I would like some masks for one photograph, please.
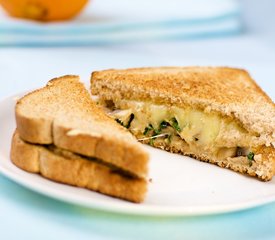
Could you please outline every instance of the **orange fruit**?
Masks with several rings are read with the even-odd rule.
[[[89,0],[0,0],[0,3],[5,10],[12,16],[20,18],[24,18],[41,21],[54,21],[70,19],[79,13],[84,7]]]

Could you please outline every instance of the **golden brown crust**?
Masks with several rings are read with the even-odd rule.
[[[212,157],[212,158],[204,154],[194,154],[194,152],[188,148],[188,145],[173,145],[169,144],[161,139],[157,139],[154,143],[154,147],[155,147],[174,153],[179,153],[183,155],[192,157],[201,161],[210,163],[215,164],[221,167],[230,169],[236,172],[249,175],[250,176],[259,178],[260,180],[267,181],[271,180],[275,172],[275,149],[272,147],[266,147],[262,146],[251,150],[255,153],[254,161],[250,162],[245,156],[241,157],[230,158],[224,159],[220,159]]]
[[[51,144],[52,142],[52,121],[51,119],[39,118],[33,119],[35,118],[30,118],[20,114],[16,114],[17,130],[19,131],[22,138],[23,139],[29,142],[40,144]],[[20,102],[16,107],[20,106]]]
[[[223,67],[161,67],[159,68],[140,68],[120,70],[111,69],[92,73],[91,82],[91,88],[92,94],[98,95],[106,99],[128,99],[146,101],[150,101],[160,104],[182,106],[190,106],[204,110],[208,112],[213,111],[218,112],[223,115],[233,117],[239,121],[249,132],[257,133],[261,135],[267,146],[274,143],[275,145],[275,106],[271,99],[264,93],[245,70]]]
[[[182,107],[188,106],[208,112],[215,112],[233,119],[247,129],[249,133],[259,136],[258,142],[263,145],[252,150],[257,154],[251,167],[246,157],[227,158],[222,160],[202,154],[197,154],[185,144],[179,144],[175,146],[168,145],[161,141],[155,141],[155,146],[172,152],[178,152],[198,159],[207,162],[213,163],[225,168],[229,168],[235,171],[258,177],[263,180],[270,180],[274,174],[275,150],[275,106],[271,99],[266,95],[249,75],[245,70],[223,67],[162,67],[158,68],[140,68],[120,70],[112,69],[93,73],[91,79],[91,92],[103,99],[118,101],[122,99],[126,99],[152,102],[156,104],[170,105]]]
[[[15,130],[12,139],[10,156],[13,163],[20,168],[25,170],[26,171],[34,173],[39,173],[40,169],[39,163],[38,158],[39,160],[39,148],[36,148],[29,144],[25,144],[19,137]]]
[[[106,162],[110,163],[134,174],[140,177],[146,177],[148,169],[148,156],[141,147],[136,141],[128,138],[124,139],[122,137],[124,136],[113,136],[108,133],[110,132],[105,133],[98,130],[100,123],[96,124],[97,131],[95,130],[90,132],[82,133],[80,132],[76,134],[69,128],[63,125],[65,124],[60,124],[56,121],[53,128],[54,130],[54,144],[59,147],[65,149],[90,157],[94,157]],[[76,133],[79,129],[74,128]],[[130,133],[125,132],[126,136]],[[119,129],[121,127],[118,125]]]
[[[20,134],[21,138],[29,142],[33,143],[46,144],[50,144],[53,142],[52,133],[53,114],[54,110],[48,109],[45,103],[50,101],[49,96],[44,90],[48,89],[49,93],[53,93],[51,104],[56,106],[60,103],[54,104],[56,100],[56,95],[55,91],[51,91],[52,88],[56,88],[64,93],[70,87],[79,90],[79,77],[72,75],[67,75],[59,78],[55,78],[51,80],[47,83],[46,87],[32,91],[21,98],[17,101],[15,109],[15,114],[17,126],[17,129]],[[66,82],[68,86],[62,87],[61,82]]]
[[[54,79],[48,82],[47,86],[26,95],[17,102],[15,111],[16,115],[17,128],[21,138],[27,142],[39,144],[53,144],[59,147],[81,154],[97,158],[122,168],[141,177],[146,177],[148,171],[147,167],[148,159],[148,155],[142,147],[126,129],[116,123],[94,104],[88,92],[80,81],[78,76],[66,76]]]
[[[143,202],[147,188],[146,180],[142,179],[124,176],[114,171],[110,168],[102,164],[85,159],[71,153],[69,158],[56,154],[43,146],[35,145],[27,143],[20,139],[19,135],[15,132],[12,139],[11,158],[12,162],[21,169],[31,172],[38,173],[47,178],[59,182],[85,188],[108,195],[134,202]]]

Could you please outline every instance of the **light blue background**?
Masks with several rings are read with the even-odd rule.
[[[246,68],[269,95],[275,100],[275,2],[271,0],[255,1],[246,0],[241,1],[244,5],[244,22],[246,26],[246,30],[242,35],[223,38],[162,42],[87,47],[63,48],[0,48],[0,98],[28,89],[41,86],[51,78],[65,74],[80,74],[83,80],[88,81],[90,72],[96,69],[123,67],[163,65],[225,65]],[[234,213],[197,217],[159,218],[129,216],[102,212],[60,202],[35,193],[16,184],[0,175],[0,239],[146,239],[275,239],[275,203],[270,204],[252,209]]]
[[[230,35],[239,33],[241,29],[241,25],[239,20],[240,12],[238,0],[171,0],[168,2],[164,0],[141,0],[137,1],[119,0],[103,0],[99,1],[91,1],[85,8],[81,15],[69,22],[59,22],[52,24],[38,24],[35,22],[15,20],[11,18],[7,18],[5,14],[0,12],[0,46],[70,46],[94,44],[100,44],[133,43],[145,41],[199,38],[213,36]]]

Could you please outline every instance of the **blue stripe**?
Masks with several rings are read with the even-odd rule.
[[[216,32],[218,31],[209,31],[201,32],[186,34],[177,34],[168,36],[166,35],[161,36],[144,38],[143,40],[137,39],[122,39],[118,40],[106,39],[91,40],[87,41],[86,39],[75,41],[67,40],[69,41],[51,42],[43,42],[28,40],[30,41],[10,43],[9,42],[3,43],[0,42],[0,47],[7,47],[11,46],[22,47],[65,47],[72,46],[70,47],[77,46],[87,46],[91,45],[96,46],[120,44],[126,44],[145,41],[148,42],[152,42],[157,40],[160,41],[164,41],[197,40],[205,39],[206,38],[227,37],[236,35],[242,32],[242,28],[233,28],[222,31]]]
[[[224,21],[233,18],[240,18],[240,11],[236,11],[233,13],[229,13],[225,15],[217,16],[208,18],[194,19],[180,19],[166,20],[154,22],[130,23],[118,23],[114,24],[110,23],[103,24],[97,23],[91,24],[82,24],[76,25],[68,24],[59,26],[53,25],[41,25],[39,26],[35,25],[31,26],[30,24],[18,25],[13,24],[7,25],[7,24],[0,26],[0,33],[3,34],[24,34],[31,34],[35,35],[39,34],[44,35],[48,34],[61,35],[68,34],[68,35],[97,33],[112,32],[140,29],[161,28],[159,27],[175,28],[179,26],[186,26],[205,25],[212,24],[216,22]]]

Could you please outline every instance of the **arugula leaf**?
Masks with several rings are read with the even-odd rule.
[[[154,129],[152,126],[153,133],[153,137],[154,136],[161,134],[162,130],[163,129],[167,127],[169,123],[165,122],[167,121],[162,121],[160,124],[159,128],[158,129]]]
[[[161,131],[160,129],[153,129],[153,136],[158,135],[162,132]]]
[[[169,123],[165,121],[163,121],[160,123],[159,130],[165,129],[164,128],[168,127]]]
[[[153,130],[153,127],[150,123],[145,129],[143,133],[143,135],[147,135],[149,131]]]
[[[172,135],[170,133],[167,137],[168,141],[168,143],[172,143],[171,142]]]
[[[254,161],[254,155],[256,155],[252,152],[249,152],[247,156],[247,158],[249,162],[249,166],[252,166],[252,161]]]
[[[178,122],[175,117],[171,119],[172,123],[172,126],[176,131],[181,132],[181,130],[179,126]]]

